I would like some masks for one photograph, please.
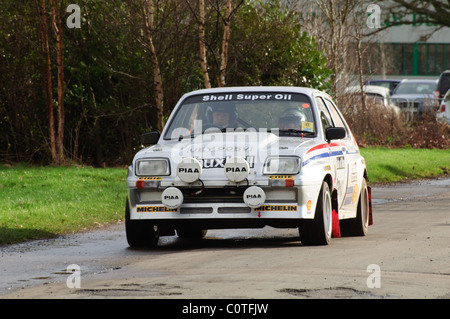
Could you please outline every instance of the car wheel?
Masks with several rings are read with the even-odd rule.
[[[364,177],[362,184],[357,209],[357,214],[356,218],[349,219],[345,219],[340,221],[341,231],[341,236],[364,236],[367,234],[369,223],[369,199],[367,183]]]
[[[130,211],[128,197],[126,201],[125,216],[125,225],[126,235],[127,241],[130,247],[154,247],[157,245],[159,238],[159,227],[155,225],[151,220],[130,220]]]
[[[319,194],[314,219],[312,220],[302,220],[299,229],[300,238],[303,245],[327,245],[330,243],[332,230],[332,206],[331,195],[328,183],[323,182],[321,190]]]

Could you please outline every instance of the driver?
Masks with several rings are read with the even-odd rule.
[[[216,105],[211,105],[207,107],[206,114],[207,121],[220,128],[233,127],[237,118],[237,114],[236,109],[234,105],[218,104]]]
[[[305,118],[304,114],[299,111],[298,109],[292,108],[287,110],[286,110],[279,119],[279,124],[280,130],[284,130],[293,129],[301,130],[302,128],[302,123],[305,119]]]

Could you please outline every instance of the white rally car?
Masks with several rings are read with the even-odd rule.
[[[370,188],[367,184],[368,177],[365,161],[351,132],[341,114],[328,94],[313,89],[296,87],[235,87],[199,90],[184,95],[176,105],[162,133],[150,132],[142,135],[143,144],[155,144],[138,152],[129,167],[127,176],[128,198],[126,204],[126,233],[129,246],[155,246],[160,236],[175,235],[194,238],[204,237],[208,229],[277,227],[282,228],[298,228],[302,245],[327,245],[332,237],[347,236],[364,236],[372,222]]]

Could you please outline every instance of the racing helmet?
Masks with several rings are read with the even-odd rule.
[[[237,113],[236,108],[234,104],[230,104],[217,103],[209,105],[208,104],[206,111],[206,119],[208,123],[213,123],[213,115],[211,115],[215,112],[224,113],[228,113],[229,115],[229,124],[234,124],[236,121],[237,117]]]
[[[301,127],[301,123],[302,121],[306,121],[306,116],[296,108],[290,108],[283,112],[279,119],[279,126],[282,127],[293,125],[299,128]]]

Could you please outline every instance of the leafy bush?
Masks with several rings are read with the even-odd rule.
[[[438,122],[434,114],[429,114],[415,115],[413,121],[407,121],[406,113],[402,112],[398,114],[391,109],[387,109],[378,102],[370,99],[366,99],[366,108],[364,108],[359,94],[346,96],[341,98],[340,108],[358,142],[362,146],[368,145],[375,146],[402,147],[423,148],[435,148],[446,149],[450,148],[450,127],[447,123]]]

